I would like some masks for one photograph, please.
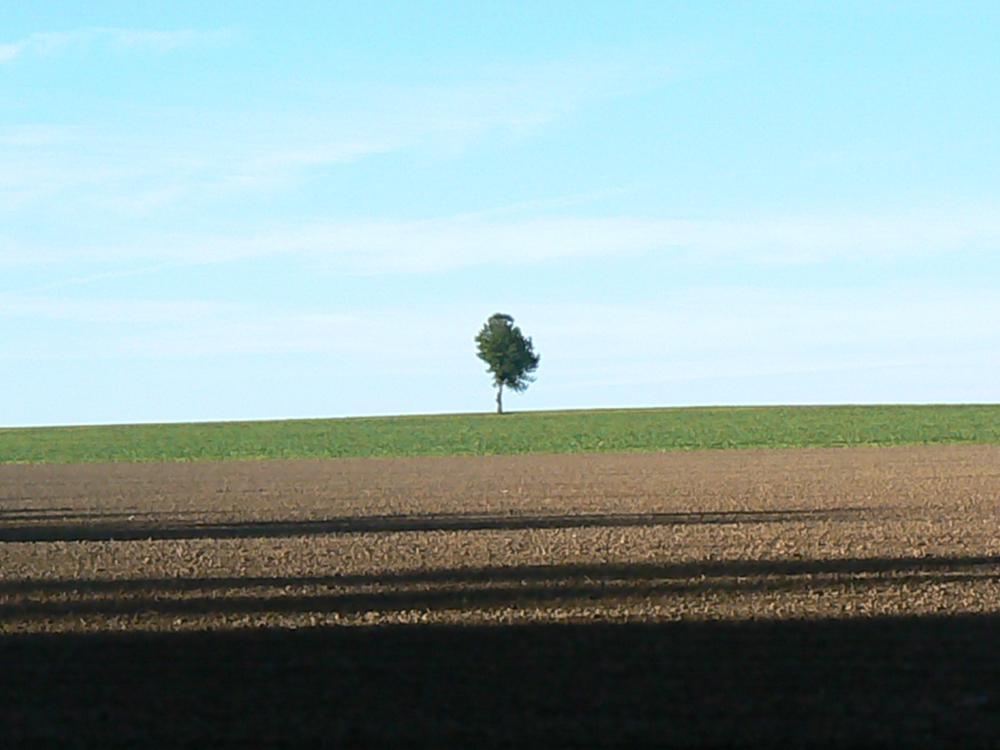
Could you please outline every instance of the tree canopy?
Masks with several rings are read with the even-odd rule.
[[[497,388],[497,413],[502,415],[502,390],[506,387],[516,392],[523,392],[535,378],[531,375],[538,368],[540,357],[534,351],[531,338],[524,336],[519,327],[515,326],[513,317],[507,314],[497,313],[489,318],[475,338],[478,350],[478,357],[488,364],[487,370],[493,375],[494,384]]]

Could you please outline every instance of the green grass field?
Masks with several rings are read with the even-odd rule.
[[[243,460],[301,458],[592,452],[947,443],[1000,443],[1000,405],[938,406],[729,407],[513,413],[501,417],[491,414],[187,424],[0,429],[0,463],[53,463],[129,461]]]

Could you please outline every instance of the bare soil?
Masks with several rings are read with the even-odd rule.
[[[101,746],[110,740],[163,745],[215,742],[470,745],[667,743],[672,745],[807,743],[814,744],[993,745],[1000,726],[1000,446],[923,447],[641,454],[150,465],[0,466],[0,746],[41,741]]]

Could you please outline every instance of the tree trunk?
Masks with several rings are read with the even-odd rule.
[[[503,414],[502,403],[502,384],[498,385],[497,398],[496,396],[497,410],[497,414]]]

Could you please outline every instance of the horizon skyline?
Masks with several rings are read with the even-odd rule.
[[[748,404],[691,404],[679,406],[610,406],[581,408],[535,409],[509,410],[505,407],[501,415],[490,409],[462,412],[359,414],[332,416],[297,416],[258,418],[246,418],[215,420],[179,420],[20,425],[11,427],[0,425],[0,431],[72,428],[82,428],[204,425],[219,424],[302,422],[319,422],[345,420],[389,420],[415,418],[481,417],[502,419],[507,416],[568,413],[701,410],[710,411],[772,409],[900,408],[985,407],[1000,406],[997,402],[955,402],[934,403],[926,402],[862,403],[772,403]]]

